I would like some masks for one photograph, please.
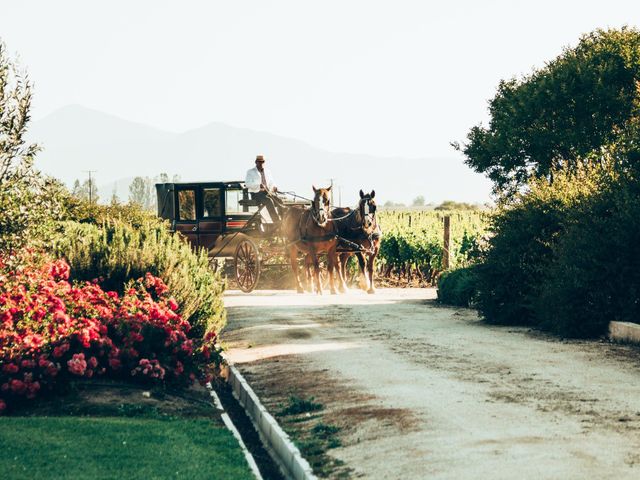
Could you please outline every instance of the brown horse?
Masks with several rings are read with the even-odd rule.
[[[340,274],[342,278],[346,278],[346,267],[349,257],[355,253],[358,260],[361,274],[361,284],[366,291],[371,294],[375,293],[374,280],[375,260],[379,252],[382,235],[382,231],[377,221],[376,214],[377,206],[375,200],[375,189],[368,194],[360,190],[360,199],[358,205],[354,210],[348,209],[334,209],[332,213],[340,238],[347,240],[345,248],[352,251],[345,252],[340,254]]]
[[[292,270],[296,281],[296,288],[299,294],[304,291],[299,277],[298,260],[298,251],[308,255],[314,268],[315,289],[318,294],[322,294],[322,288],[320,280],[320,271],[318,255],[323,252],[327,252],[331,294],[337,294],[333,276],[334,267],[339,272],[336,229],[334,223],[330,221],[330,187],[317,189],[313,186],[314,198],[310,209],[289,208],[285,214],[282,223],[282,233],[287,243]]]

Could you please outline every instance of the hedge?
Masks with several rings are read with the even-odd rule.
[[[477,266],[471,266],[446,272],[441,275],[438,281],[438,288],[437,293],[439,302],[450,305],[465,307],[469,307],[475,300],[477,296],[478,290],[476,270]]]

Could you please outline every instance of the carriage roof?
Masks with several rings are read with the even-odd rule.
[[[158,215],[163,218],[171,220],[175,219],[176,191],[190,189],[198,190],[204,188],[211,188],[220,189],[221,191],[246,189],[244,181],[236,180],[231,181],[215,181],[175,182],[159,183],[155,184],[157,196]]]
[[[197,187],[201,186],[206,187],[211,186],[216,187],[237,189],[238,188],[244,188],[244,181],[240,180],[235,180],[231,181],[205,181],[183,182],[176,182],[156,183],[156,189],[163,186],[174,187]]]

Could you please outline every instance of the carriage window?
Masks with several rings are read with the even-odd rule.
[[[222,215],[221,204],[220,189],[206,188],[208,189],[203,189],[203,217],[218,217]]]
[[[247,206],[242,204],[243,196],[243,190],[240,189],[236,190],[226,190],[226,214],[242,214],[253,213],[258,210],[256,206]]]
[[[178,210],[179,214],[178,219],[181,220],[196,220],[195,197],[195,190],[179,190],[178,193]]]

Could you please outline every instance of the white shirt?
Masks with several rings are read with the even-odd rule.
[[[249,192],[256,192],[260,191],[260,186],[262,183],[262,179],[261,172],[255,167],[247,171],[245,182]],[[272,191],[274,186],[275,186],[272,178],[267,169],[263,168],[263,172],[266,180],[268,190]]]

